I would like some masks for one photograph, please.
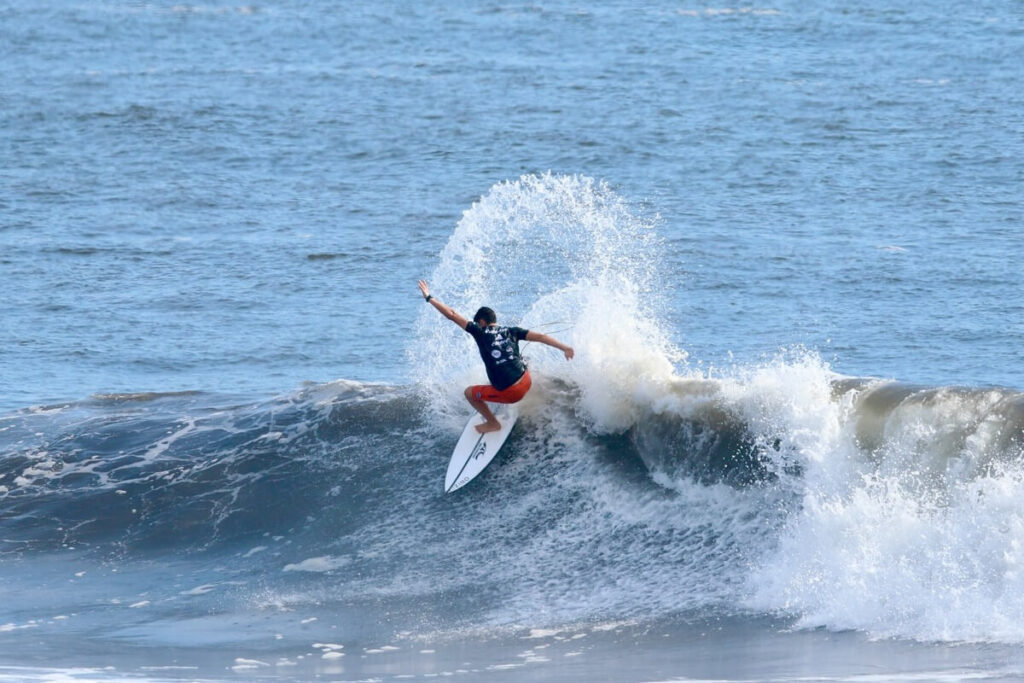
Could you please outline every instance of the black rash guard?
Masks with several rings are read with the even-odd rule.
[[[508,327],[496,325],[482,327],[470,320],[464,329],[472,335],[478,346],[491,385],[500,391],[512,386],[523,376],[527,368],[520,354],[518,342],[526,338],[528,330],[518,327]]]

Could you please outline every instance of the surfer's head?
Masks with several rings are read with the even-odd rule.
[[[488,307],[480,307],[474,316],[473,321],[482,326],[486,326],[494,324],[498,321],[494,310]]]

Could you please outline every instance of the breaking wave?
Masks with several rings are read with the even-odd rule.
[[[577,347],[577,358],[569,363],[547,348],[526,347],[536,380],[508,444],[480,478],[453,495],[443,494],[444,466],[467,413],[460,388],[481,378],[475,351],[452,325],[426,308],[416,324],[416,343],[409,351],[414,382],[398,386],[337,381],[266,401],[242,402],[204,393],[108,395],[64,405],[31,408],[0,416],[0,558],[18,562],[69,551],[102,560],[175,556],[179,561],[229,558],[263,586],[250,600],[265,605],[384,605],[394,629],[543,626],[603,619],[654,619],[669,615],[770,613],[807,628],[824,627],[923,640],[1024,642],[1024,394],[1008,388],[914,387],[887,379],[839,377],[811,351],[793,349],[766,363],[710,375],[691,371],[659,322],[657,289],[664,284],[653,221],[636,217],[608,187],[585,178],[546,175],[497,186],[464,214],[430,281],[439,297],[459,309],[491,304],[506,321],[555,332]],[[536,258],[549,258],[543,280],[529,264]]]

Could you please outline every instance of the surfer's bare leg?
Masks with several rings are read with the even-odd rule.
[[[483,401],[473,396],[472,387],[467,387],[464,394],[469,403],[487,420],[482,424],[476,426],[475,429],[481,434],[501,430],[501,425],[487,404]]]

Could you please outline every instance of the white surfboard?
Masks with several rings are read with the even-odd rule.
[[[477,433],[475,426],[484,422],[484,418],[477,413],[469,420],[455,448],[448,465],[445,482],[445,493],[450,493],[467,484],[486,468],[506,440],[518,417],[518,408],[513,404],[488,404],[501,424],[501,430],[484,434]]]

